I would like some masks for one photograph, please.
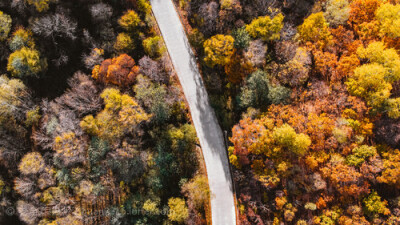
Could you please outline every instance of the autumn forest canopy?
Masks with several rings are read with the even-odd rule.
[[[212,106],[222,128],[227,134],[227,149],[235,191],[238,223],[244,225],[335,225],[400,225],[400,0],[172,0],[176,6],[195,56]],[[185,97],[153,14],[149,0],[0,0],[0,224],[132,224],[136,225],[211,224],[210,191],[205,164]]]
[[[190,41],[196,52],[210,97],[223,129],[228,131],[230,136],[229,159],[234,168],[233,177],[236,189],[240,224],[292,224],[296,225],[315,224],[333,225],[368,224],[400,224],[400,126],[400,2],[396,0],[289,0],[285,1],[249,0],[181,0],[177,2],[184,19]]]

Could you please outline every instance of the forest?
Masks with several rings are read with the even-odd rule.
[[[192,124],[188,107],[151,10],[149,0],[0,0],[0,224],[76,225],[81,224],[208,224],[210,192],[196,132]]]
[[[196,55],[211,101],[223,129],[228,132],[230,141],[229,156],[236,193],[239,224],[305,225],[310,224],[335,225],[400,224],[400,10],[400,0],[287,0],[283,1],[255,0],[174,0],[183,21],[189,40]]]
[[[398,225],[400,219],[400,0],[172,0],[175,5],[196,58],[209,98],[226,138],[237,209],[237,224],[245,225]],[[0,224],[58,225],[71,224],[132,224],[136,225],[211,224],[211,204],[213,197],[209,185],[204,159],[185,96],[148,0],[0,0]]]

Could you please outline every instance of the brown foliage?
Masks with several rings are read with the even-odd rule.
[[[334,54],[327,52],[323,52],[319,50],[314,51],[315,68],[316,72],[320,74],[325,81],[330,81],[333,77],[337,77],[336,72],[337,60],[337,56]]]
[[[376,122],[375,127],[374,133],[376,134],[376,140],[379,142],[389,145],[394,148],[400,148],[400,121],[399,119],[395,120],[388,118],[382,118]]]
[[[251,62],[247,61],[246,58],[242,57],[240,54],[234,53],[230,63],[225,66],[225,72],[229,81],[230,82],[234,84],[238,84],[246,77],[250,74],[255,71],[254,67],[253,67]]]
[[[360,24],[365,22],[369,22],[373,20],[375,16],[375,12],[379,5],[380,5],[380,1],[376,0],[355,0],[351,2],[350,7],[351,8],[350,12],[349,23],[354,24]]]
[[[347,165],[335,157],[331,159],[331,162],[325,167],[321,169],[323,176],[327,178],[331,181],[333,185],[340,194],[347,196],[353,196],[355,199],[364,194],[368,194],[370,192],[369,187],[369,183],[363,180],[362,174],[353,167]]]

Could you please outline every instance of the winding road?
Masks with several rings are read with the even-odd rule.
[[[195,58],[187,38],[182,24],[173,4],[172,0],[150,0],[154,14],[165,42],[173,64],[177,73],[185,95],[188,102],[192,118],[202,149],[205,160],[211,193],[211,203],[212,223],[215,225],[236,225],[234,198],[232,183],[227,154],[225,148],[223,135],[214,112],[209,102],[207,93],[197,66]]]

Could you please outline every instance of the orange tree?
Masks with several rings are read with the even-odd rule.
[[[134,83],[135,79],[139,72],[139,67],[135,63],[135,62],[131,57],[126,54],[123,54],[115,58],[109,59],[102,62],[101,65],[96,65],[92,72],[92,77],[96,80],[101,83],[108,84],[113,84],[124,87]]]

